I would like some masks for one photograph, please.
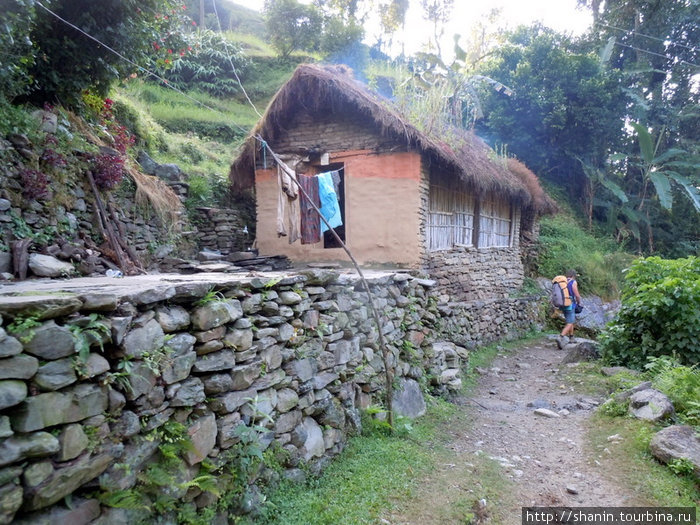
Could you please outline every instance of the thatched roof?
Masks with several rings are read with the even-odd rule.
[[[498,192],[524,205],[533,205],[532,189],[506,167],[506,163],[493,160],[494,153],[484,142],[472,133],[461,130],[457,136],[460,146],[454,149],[450,145],[422,132],[403,118],[389,100],[371,91],[363,84],[353,79],[349,69],[342,66],[326,66],[303,64],[297,68],[288,82],[281,87],[269,104],[265,113],[245,142],[239,155],[231,166],[230,179],[235,189],[245,189],[254,186],[255,158],[261,156],[261,143],[255,138],[260,136],[271,145],[286,132],[285,128],[291,117],[299,111],[321,114],[332,112],[352,112],[364,118],[375,126],[380,135],[406,147],[420,151],[431,163],[453,173],[478,193]]]

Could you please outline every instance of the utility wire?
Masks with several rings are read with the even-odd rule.
[[[63,23],[74,29],[88,38],[146,74],[157,79],[169,88],[177,92],[186,98],[209,110],[223,115],[222,111],[210,106],[203,102],[194,98],[173,85],[166,79],[138,64],[134,62],[93,36],[89,34],[77,26],[66,20],[56,13],[39,2],[36,2],[36,4]],[[249,131],[234,122],[232,124],[247,135]]]
[[[683,47],[692,51],[698,51],[698,48],[678,43],[668,39],[664,39],[648,35],[632,30],[630,30],[602,23],[603,22],[596,22],[597,25],[603,26],[630,34],[635,34],[643,37],[661,42],[666,44],[667,43],[674,46]]]
[[[262,118],[262,116],[248,95],[240,79],[235,66],[234,65],[227,45],[224,45],[224,47],[227,57],[233,73],[246,99],[253,109],[258,116],[258,117]],[[216,0],[212,0],[212,2],[220,34],[224,35],[223,33],[220,20],[217,8]]]
[[[672,59],[672,57],[640,48],[615,41],[615,44],[624,47],[628,48],[645,53],[663,58],[668,60]],[[679,60],[678,63],[690,65],[690,66],[700,68],[700,65],[683,60]]]

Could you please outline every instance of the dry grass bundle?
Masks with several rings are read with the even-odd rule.
[[[547,194],[541,186],[539,180],[535,174],[520,161],[514,158],[507,158],[507,169],[522,182],[532,197],[532,206],[538,216],[555,213],[559,210],[555,201],[551,198]]]
[[[136,186],[135,200],[137,204],[147,208],[151,208],[161,222],[170,233],[177,232],[180,227],[179,217],[182,211],[182,204],[179,198],[171,188],[162,180],[154,176],[144,174],[127,158],[125,170],[134,182]],[[69,111],[68,118],[73,128],[89,142],[99,147],[111,147],[110,141],[103,137],[99,136],[94,132],[94,128],[87,123],[80,117]]]
[[[135,201],[139,205],[151,208],[161,222],[168,230],[171,233],[177,232],[180,227],[179,218],[181,214],[183,205],[175,192],[161,179],[157,177],[145,174],[132,166],[128,166],[126,170],[136,185]]]

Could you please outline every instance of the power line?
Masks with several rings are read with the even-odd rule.
[[[241,81],[234,65],[227,45],[224,45],[225,52],[233,73],[246,99],[253,109],[258,116],[258,117],[262,118],[262,116],[248,95]],[[212,2],[220,34],[224,35],[223,33],[220,20],[217,8],[216,0],[212,0]]]
[[[39,2],[36,2],[36,4],[63,23],[74,29],[120,58],[148,75],[160,80],[165,86],[177,92],[186,98],[209,110],[223,115],[223,112],[200,101],[182,91],[172,84],[166,79],[127,58],[125,56],[86,32],[79,27],[66,20]],[[234,122],[233,121],[233,125],[247,135],[250,132]]]
[[[648,35],[632,30],[630,30],[602,23],[603,22],[596,22],[597,25],[603,26],[630,34],[635,34],[643,37],[661,42],[665,44],[667,43],[674,46],[683,47],[690,50],[695,52],[698,51],[698,48],[678,43],[668,39],[664,39]]]
[[[628,48],[645,53],[663,58],[668,60],[672,57],[658,53],[643,49],[633,46],[625,44],[615,41],[615,44],[624,47]],[[679,63],[686,64],[691,66],[700,68],[700,65],[689,62],[685,60],[679,60]]]

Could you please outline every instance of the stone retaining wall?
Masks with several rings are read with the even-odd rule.
[[[223,255],[227,255],[233,252],[242,252],[250,248],[254,240],[254,236],[251,230],[254,225],[247,225],[238,210],[227,208],[197,208],[194,217],[196,242],[198,249],[219,252]]]
[[[368,298],[355,275],[311,269],[300,273],[246,277],[220,274],[145,276],[120,279],[86,279],[32,284],[32,295],[23,295],[22,285],[3,287],[0,300],[0,523],[152,523],[151,510],[174,524],[197,512],[226,521],[224,514],[251,512],[260,500],[259,484],[284,476],[298,481],[317,471],[344,449],[348,436],[361,431],[363,408],[382,403],[385,381],[378,332],[368,307]],[[368,276],[395,371],[395,411],[414,418],[424,410],[423,390],[442,392],[461,387],[460,372],[468,353],[464,347],[515,335],[536,323],[536,304],[520,298],[470,304],[440,304],[432,291],[436,282],[403,274],[375,272]],[[265,464],[256,459],[264,450]]]

